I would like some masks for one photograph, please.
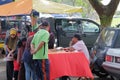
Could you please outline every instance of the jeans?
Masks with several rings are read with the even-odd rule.
[[[49,66],[50,64],[48,59],[40,59],[38,60],[34,60],[34,64],[36,75],[37,73],[37,77],[38,79],[36,80],[50,80],[50,75]]]
[[[25,70],[26,80],[31,80],[31,76],[32,78],[32,80],[37,80],[37,78],[35,74],[35,72],[32,65],[30,65],[25,62],[24,61]]]

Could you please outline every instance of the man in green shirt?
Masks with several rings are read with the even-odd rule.
[[[49,23],[47,21],[43,21],[40,26],[41,26],[41,28],[34,36],[31,43],[31,53],[33,54],[33,58],[35,61],[35,67],[36,65],[35,69],[38,77],[38,80],[49,80],[50,79],[49,76],[49,66],[48,51],[48,46],[49,36],[49,32],[48,32],[50,28]]]

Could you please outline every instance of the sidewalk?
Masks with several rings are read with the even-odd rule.
[[[4,60],[3,62],[3,58],[0,58],[0,80],[6,80],[6,64]]]

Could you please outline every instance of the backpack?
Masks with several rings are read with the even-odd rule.
[[[22,56],[22,61],[25,62],[29,64],[33,63],[32,55],[30,51],[31,50],[25,49]]]

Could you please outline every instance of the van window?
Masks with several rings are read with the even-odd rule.
[[[83,32],[99,32],[99,27],[93,23],[85,21],[82,21],[82,24],[81,24],[83,28]]]
[[[114,47],[116,48],[120,48],[120,32],[119,32],[116,39]]]
[[[107,46],[111,46],[115,32],[116,31],[110,31],[106,33],[105,42],[105,43]]]
[[[95,24],[91,22],[79,20],[73,20],[65,19],[61,19],[60,23],[59,21],[60,24],[58,25],[61,25],[62,29],[66,32],[77,32],[81,31],[81,33],[86,32],[94,32],[92,33],[97,32],[99,32],[99,28],[98,25]]]
[[[72,20],[62,20],[62,25],[61,25],[64,31],[67,32],[75,32],[79,31],[79,29],[80,25],[79,27],[80,23],[78,21]]]

